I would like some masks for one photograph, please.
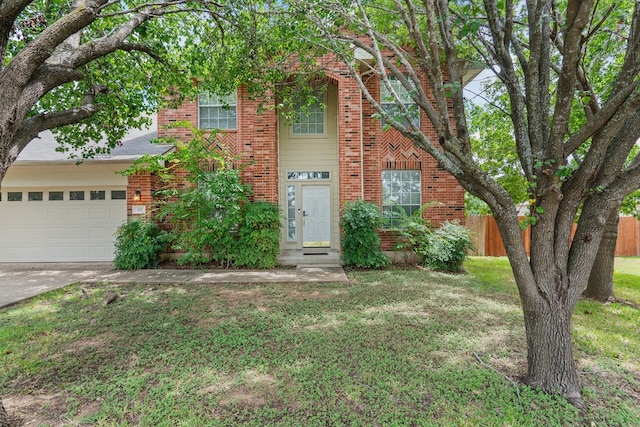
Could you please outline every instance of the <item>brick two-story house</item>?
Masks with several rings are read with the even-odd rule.
[[[189,131],[183,128],[165,128],[164,124],[187,120],[200,129],[221,128],[220,141],[246,165],[242,171],[244,181],[252,186],[255,200],[278,202],[284,217],[281,238],[282,252],[318,250],[337,253],[340,249],[340,211],[346,202],[361,199],[378,204],[386,212],[399,206],[411,213],[426,203],[437,202],[424,213],[435,226],[446,220],[464,220],[463,190],[452,176],[438,167],[435,160],[392,129],[386,130],[346,69],[333,62],[322,78],[313,82],[323,89],[320,103],[312,105],[292,122],[281,119],[277,108],[265,108],[258,114],[261,101],[250,98],[243,86],[224,99],[204,92],[198,98],[175,109],[159,111],[156,129],[132,132],[112,154],[87,161],[78,166],[63,154],[55,151],[56,142],[48,132],[31,143],[9,170],[0,192],[0,233],[3,237],[0,252],[0,262],[41,261],[109,261],[113,259],[114,230],[126,219],[151,212],[154,192],[160,184],[155,177],[145,173],[127,177],[117,174],[142,154],[166,151],[170,147],[153,145],[148,142],[157,135],[189,139]],[[385,99],[378,78],[371,74],[366,82],[371,93],[379,99]],[[435,135],[428,120],[416,110],[415,120],[425,133]],[[382,231],[383,249],[392,249],[394,242],[391,232]]]
[[[374,117],[375,111],[363,96],[356,81],[346,70],[336,71],[335,64],[313,83],[321,88],[321,102],[310,106],[304,113],[296,114],[293,122],[280,118],[277,108],[261,108],[262,113],[257,113],[262,101],[251,99],[243,86],[229,96],[221,97],[202,91],[198,99],[184,104],[175,109],[165,109],[158,114],[158,135],[187,139],[191,136],[186,128],[162,128],[167,124],[186,120],[199,129],[221,128],[220,141],[247,166],[242,171],[244,181],[252,186],[255,200],[264,200],[279,203],[284,217],[280,247],[284,251],[307,250],[318,248],[338,252],[340,248],[340,212],[346,201],[362,199],[376,203],[385,212],[400,206],[410,213],[427,203],[435,202],[426,212],[427,217],[435,226],[446,220],[464,220],[464,191],[451,175],[438,167],[434,159],[394,129],[385,129],[380,120]],[[153,187],[151,177],[139,177],[135,183],[130,183],[130,190],[142,187],[142,201],[150,204]],[[415,120],[426,134],[435,135],[428,120],[415,107]],[[382,99],[380,80],[372,75],[366,82],[371,93]],[[392,249],[394,241],[391,233],[382,231],[383,249]],[[397,90],[402,96],[403,88],[398,84]]]

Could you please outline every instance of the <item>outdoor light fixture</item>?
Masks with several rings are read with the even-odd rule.
[[[141,190],[139,189],[137,189],[134,194],[133,199],[134,201],[139,202],[141,199]]]

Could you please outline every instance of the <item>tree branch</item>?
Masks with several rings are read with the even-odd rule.
[[[551,144],[547,152],[549,158],[558,159],[564,157],[563,148],[564,136],[568,127],[569,119],[573,102],[573,98],[577,77],[576,71],[582,55],[582,32],[589,22],[590,11],[593,4],[592,0],[585,1],[569,0],[567,7],[568,14],[566,24],[567,30],[563,32],[564,42],[562,52],[562,64],[557,85],[558,89],[550,131],[549,140]]]
[[[565,157],[574,151],[606,124],[615,115],[620,113],[620,109],[624,103],[630,103],[632,109],[640,101],[640,97],[636,94],[630,99],[630,95],[634,93],[640,86],[640,81],[635,81],[625,88],[613,93],[612,95],[591,119],[569,138],[564,144],[563,151]]]
[[[59,45],[69,37],[88,25],[97,18],[100,5],[104,4],[106,0],[86,0],[68,14],[56,21],[45,29],[37,38],[32,41],[14,57],[0,76],[0,86],[6,86],[8,79],[14,80],[12,86],[23,87],[30,78],[34,71],[48,59]]]
[[[134,43],[124,43],[116,49],[121,51],[131,52],[136,51],[144,53],[158,62],[163,64],[167,63],[166,59],[159,55],[160,54],[150,47],[142,44]]]
[[[5,58],[7,50],[9,38],[10,38],[15,21],[23,9],[24,10],[33,0],[15,0],[13,1],[0,1],[0,58]],[[0,61],[0,71],[2,71],[5,66],[4,61]]]
[[[512,113],[511,118],[514,128],[514,134],[518,153],[525,175],[530,182],[534,179],[533,154],[539,151],[539,144],[532,139],[528,129],[526,101],[509,49],[510,44],[515,37],[504,39],[504,33],[497,4],[494,0],[485,0],[485,9],[487,13],[491,40],[487,41],[482,38],[484,45],[493,47],[489,50],[501,70],[496,74],[505,85],[512,105]],[[526,74],[529,65],[522,52],[517,55]],[[517,53],[521,45],[517,44]]]
[[[101,13],[100,17],[103,18],[126,15],[143,12],[148,13],[150,9],[157,8],[165,8],[189,3],[189,0],[172,0],[170,1],[166,1],[150,2],[137,5],[133,8],[127,9],[121,11],[109,13]],[[214,1],[208,0],[201,0],[198,2],[207,6],[212,5],[218,9],[223,8],[223,5]],[[123,3],[119,0],[111,0],[100,9],[105,10],[114,5],[119,5]],[[195,9],[189,8],[189,11],[211,11],[206,9]],[[180,10],[183,12],[186,10]]]
[[[604,24],[606,20],[615,9],[617,4],[611,4],[602,17],[590,30],[586,36],[584,36],[584,43],[586,44],[598,31]],[[595,9],[594,11],[594,19],[595,17]]]
[[[95,86],[89,90],[84,97],[80,106],[66,110],[50,113],[44,113],[25,119],[21,125],[13,140],[13,145],[18,148],[18,154],[33,139],[42,131],[80,122],[90,117],[102,108],[94,102],[98,94],[106,93],[108,90],[106,86]]]

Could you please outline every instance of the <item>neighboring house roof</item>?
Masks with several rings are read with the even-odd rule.
[[[86,162],[112,162],[133,161],[145,154],[162,154],[174,148],[170,145],[151,143],[157,136],[157,127],[155,116],[150,126],[144,129],[132,129],[123,139],[119,145],[112,149],[109,154],[100,154],[82,161]],[[43,131],[24,148],[14,163],[15,164],[52,163],[74,163],[81,159],[82,155],[80,150],[71,150],[67,152],[55,151],[59,145],[51,131]],[[102,146],[102,144],[90,142],[91,145]]]

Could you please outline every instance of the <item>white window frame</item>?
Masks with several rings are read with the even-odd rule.
[[[417,104],[412,97],[410,93],[395,76],[389,76],[387,79],[393,90],[406,107],[413,115],[412,123],[408,122],[395,101],[393,94],[388,89],[384,80],[381,79],[380,84],[380,105],[384,111],[388,112],[391,116],[395,116],[396,120],[406,125],[411,126],[420,127],[420,110]],[[383,116],[381,122],[383,127],[387,125]]]
[[[234,92],[228,95],[220,96],[204,90],[200,90],[198,98],[198,125],[200,129],[237,130],[237,93]],[[211,114],[205,119],[203,119],[205,108]]]
[[[326,119],[326,91],[320,95],[319,91],[315,91],[314,95],[317,99],[312,103],[303,108],[304,100],[297,100],[294,105],[295,114],[291,128],[291,135],[297,137],[318,137],[326,135],[327,120]],[[316,126],[322,124],[322,132],[310,131],[311,126]]]
[[[408,216],[422,207],[422,174],[420,169],[408,169],[406,170],[382,170],[382,212],[384,219],[384,227],[388,229],[398,225],[394,217],[398,217],[397,209],[403,209]],[[392,179],[391,175],[395,175],[396,179]]]
[[[287,201],[287,225],[286,230],[287,238],[287,242],[297,242],[298,238],[297,226],[296,205],[296,185],[288,185],[286,193]]]

